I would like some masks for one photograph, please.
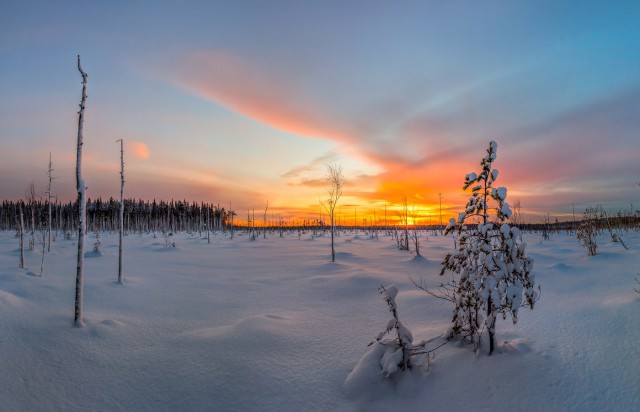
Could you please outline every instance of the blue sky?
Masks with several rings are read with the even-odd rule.
[[[565,218],[572,209],[601,204],[612,211],[640,203],[640,9],[639,2],[549,2],[541,1],[437,2],[336,1],[76,2],[4,2],[0,6],[0,136],[6,149],[0,153],[0,192],[3,198],[20,197],[31,180],[43,191],[48,155],[51,151],[57,176],[54,189],[63,200],[74,199],[75,137],[81,78],[75,66],[78,53],[90,78],[85,131],[85,173],[90,196],[117,196],[119,187],[117,139],[126,139],[127,195],[146,198],[182,198],[232,204],[235,209],[263,208],[266,201],[282,215],[312,213],[326,195],[322,183],[327,160],[343,164],[347,181],[342,205],[370,210],[399,203],[404,196],[428,214],[442,192],[446,211],[454,215],[467,199],[461,188],[465,173],[476,170],[489,140],[498,140],[499,183],[509,187],[509,201],[519,200],[532,219],[546,213]]]

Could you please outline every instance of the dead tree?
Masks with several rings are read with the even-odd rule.
[[[48,180],[47,194],[48,202],[48,209],[47,232],[47,252],[50,252],[51,246],[51,235],[52,213],[52,206],[51,204],[52,196],[51,192],[52,182],[54,178],[53,175],[51,152],[49,154],[49,162],[47,174]]]
[[[39,277],[42,278],[43,276],[44,264],[45,254],[47,243],[47,227],[42,221],[42,217],[39,220],[39,233],[37,236],[40,247],[41,257],[41,261]]]
[[[399,212],[397,212],[398,216],[400,219],[401,224],[404,224],[404,231],[401,237],[398,238],[398,246],[399,250],[409,250],[409,214],[408,201],[406,196],[404,196],[402,204],[402,210]]]
[[[618,243],[618,242],[627,250],[629,249],[627,245],[624,242],[624,241],[621,236],[619,236],[617,232],[614,232],[607,214],[606,211],[602,210],[602,214],[607,225],[607,228],[610,234],[611,238],[614,243]]]
[[[268,200],[267,202],[264,213],[263,220],[263,239],[266,239],[267,223],[267,218],[268,204]]]
[[[125,184],[124,175],[124,161],[123,138],[116,141],[120,143],[120,155],[121,165],[120,176],[121,180],[120,195],[119,222],[119,249],[118,272],[118,284],[123,284],[122,262],[123,248],[124,219],[124,182]]]
[[[35,246],[35,209],[37,205],[36,199],[37,197],[34,183],[32,181],[27,187],[25,194],[31,217],[30,222],[30,227],[29,250],[34,252]]]
[[[18,205],[19,212],[16,216],[16,223],[18,228],[19,242],[20,255],[19,256],[19,268],[22,269],[25,267],[24,262],[24,221],[23,214],[22,205]]]
[[[88,75],[82,70],[80,57],[78,54],[77,65],[78,69],[82,77],[82,94],[78,114],[77,154],[76,169],[77,202],[79,211],[78,234],[77,267],[76,276],[75,309],[74,326],[83,328],[84,324],[82,318],[83,288],[83,275],[84,253],[85,234],[86,212],[86,188],[85,183],[82,177],[82,159],[83,131],[85,104],[87,96],[86,91]]]
[[[231,204],[230,202],[230,207],[228,213],[230,217],[230,232],[231,230],[230,237],[232,241],[234,238],[234,217],[236,214],[236,212],[231,209]]]
[[[207,243],[210,244],[210,228],[211,224],[210,217],[210,207],[207,207],[207,227],[206,225],[207,231]]]
[[[413,224],[413,235],[410,237],[414,245],[415,254],[420,257],[420,239],[419,241],[420,234],[418,228],[419,212],[416,210],[415,203],[411,210],[411,217]]]

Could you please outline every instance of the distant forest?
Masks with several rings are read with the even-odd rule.
[[[230,230],[232,226],[236,228],[257,227],[296,229],[322,229],[326,225],[318,219],[298,219],[294,221],[286,221],[280,218],[263,219],[262,211],[239,219],[234,219],[237,214],[215,204],[172,200],[148,201],[132,199],[124,199],[124,228],[126,232],[164,233],[169,232],[196,232],[208,229],[212,231],[221,231]],[[48,226],[49,204],[47,200],[19,201],[5,201],[0,206],[0,230],[16,230],[21,220],[25,229],[40,230]],[[108,200],[99,198],[87,200],[87,232],[118,232],[118,221],[120,202],[112,198]],[[51,202],[51,231],[73,234],[78,228],[78,208],[76,202],[61,203]],[[640,211],[630,212],[621,211],[614,215],[599,213],[599,225],[603,231],[609,226],[618,228],[640,230]],[[517,226],[524,231],[574,231],[582,219],[579,215],[576,220],[550,222],[548,218],[542,223],[531,224],[518,222]],[[386,225],[357,225],[358,229],[386,229],[405,228],[404,222]],[[409,230],[441,230],[440,225],[411,225]],[[355,225],[338,225],[343,229],[354,229]]]
[[[217,205],[182,201],[147,201],[131,199],[124,199],[124,223],[125,231],[150,232],[169,232],[196,231],[205,226],[215,231],[226,229],[231,223],[231,213]],[[22,201],[3,201],[0,210],[0,230],[15,230],[22,218],[26,227],[35,229],[47,226],[50,204],[46,201]],[[107,202],[100,198],[87,200],[87,232],[99,232],[118,231],[120,201],[110,198]],[[77,202],[51,203],[51,230],[67,233],[77,231],[79,214]]]

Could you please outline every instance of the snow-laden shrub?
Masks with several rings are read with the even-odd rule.
[[[452,233],[457,237],[456,250],[447,254],[441,265],[441,276],[448,271],[453,273],[453,279],[440,293],[440,297],[451,301],[455,304],[449,336],[470,341],[476,349],[480,346],[481,335],[486,331],[489,339],[489,354],[493,352],[496,318],[500,314],[505,320],[508,314],[516,324],[519,307],[533,307],[538,295],[534,287],[533,260],[525,255],[526,244],[520,241],[520,230],[504,222],[513,214],[506,202],[507,188],[493,186],[500,172],[491,168],[497,154],[497,143],[492,141],[481,163],[482,170],[478,173],[470,173],[465,176],[464,190],[471,188],[472,195],[457,220],[452,218],[445,231],[445,235]]]
[[[102,255],[101,249],[99,248],[103,245],[102,244],[100,240],[100,234],[97,230],[95,233],[95,241],[94,243],[92,252],[96,255]]]
[[[164,234],[165,246],[167,248],[173,247],[174,249],[176,246],[176,244],[174,240],[173,239],[173,233],[171,232],[169,232]]]
[[[585,211],[581,223],[576,232],[576,236],[580,245],[585,248],[586,251],[589,256],[595,256],[597,253],[597,247],[596,236],[598,232],[598,216],[597,209],[589,206]]]
[[[365,382],[370,381],[372,377],[381,375],[385,378],[390,378],[399,371],[405,371],[417,367],[428,365],[430,358],[434,352],[446,344],[450,339],[443,334],[427,340],[414,341],[413,334],[399,319],[396,298],[398,290],[394,284],[378,289],[387,304],[392,317],[388,320],[384,330],[380,331],[374,340],[369,343],[370,349],[359,361],[347,378],[344,386],[350,391],[355,391]]]
[[[386,287],[380,286],[379,291],[384,297],[385,302],[388,304],[392,318],[388,320],[385,330],[381,331],[377,336],[374,341],[370,342],[369,347],[376,342],[386,348],[381,354],[380,362],[381,372],[386,378],[399,370],[404,370],[410,367],[410,358],[413,347],[413,336],[410,330],[401,323],[398,316],[397,305],[395,301],[398,291],[396,285],[390,285]]]

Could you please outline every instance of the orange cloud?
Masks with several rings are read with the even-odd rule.
[[[376,203],[398,203],[405,197],[413,204],[431,206],[438,202],[438,192],[443,194],[443,209],[455,214],[470,195],[461,190],[465,174],[477,170],[488,141],[482,143],[478,137],[468,138],[469,131],[461,126],[457,117],[413,110],[409,101],[406,112],[395,112],[381,119],[366,119],[355,117],[350,125],[334,108],[321,106],[320,101],[313,101],[305,92],[303,78],[284,69],[274,70],[263,63],[216,51],[196,51],[158,66],[155,70],[164,70],[160,74],[179,87],[198,97],[215,103],[274,128],[303,137],[329,139],[337,143],[353,157],[375,164],[382,173],[358,177],[346,177],[350,184],[345,187],[345,195],[356,201]],[[507,173],[502,174],[500,184],[507,185],[516,178],[535,180],[530,162],[541,162],[528,156],[503,157],[500,150],[496,168]],[[288,170],[282,177],[291,180],[287,186],[319,188],[323,183],[314,176],[305,175],[316,163]],[[514,187],[512,193],[522,192],[521,188]],[[369,120],[373,126],[363,128],[361,122],[367,127]],[[369,109],[363,108],[361,112],[367,114]]]
[[[137,158],[142,159],[146,159],[150,157],[150,153],[147,144],[143,143],[144,142],[132,141],[134,142],[129,142],[126,144],[130,147],[130,152]]]
[[[351,140],[345,133],[333,127],[323,117],[323,110],[303,98],[301,88],[296,88],[296,77],[281,73],[273,73],[261,69],[259,63],[249,61],[237,56],[211,50],[192,52],[172,62],[168,71],[162,74],[168,77],[173,83],[197,96],[224,106],[244,115],[280,130],[297,135],[312,138],[329,138],[335,140]]]

